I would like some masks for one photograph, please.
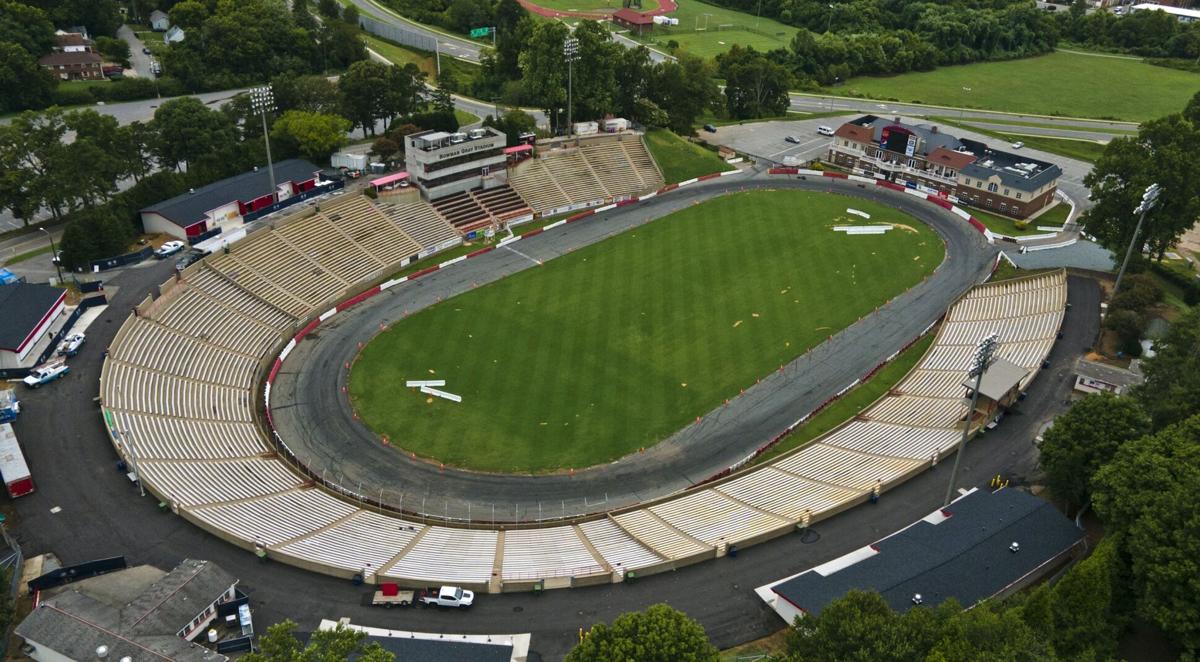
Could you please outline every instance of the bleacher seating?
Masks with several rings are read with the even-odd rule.
[[[466,232],[490,223],[490,217],[469,192],[465,191],[441,198],[432,203],[437,212],[447,220],[460,232]]]
[[[528,159],[510,170],[509,183],[535,211],[541,212],[569,205],[616,197],[630,196],[662,188],[663,179],[640,138],[628,135],[582,139],[580,146],[547,150],[534,159]]]
[[[511,186],[507,185],[486,189],[475,189],[470,192],[479,205],[492,217],[498,221],[503,221],[532,212],[529,206]]]
[[[382,202],[379,207],[390,220],[398,226],[422,248],[433,248],[460,236],[451,225],[430,205],[417,197],[409,201]]]
[[[1066,306],[1066,284],[1063,272],[976,287],[951,308],[929,352],[894,389],[853,420],[767,464],[670,499],[575,524],[504,532],[502,549],[497,531],[420,524],[370,510],[317,489],[283,463],[255,423],[256,374],[262,355],[316,311],[310,302],[351,285],[353,278],[454,232],[429,206],[381,211],[361,196],[349,195],[325,203],[316,215],[252,235],[229,255],[219,255],[190,272],[178,289],[127,321],[113,342],[101,376],[101,397],[110,430],[122,453],[136,455],[145,485],[186,517],[245,547],[261,545],[270,553],[343,576],[359,572],[380,580],[481,585],[538,578],[569,577],[673,566],[675,561],[704,558],[727,546],[783,530],[807,516],[817,518],[864,498],[878,483],[886,486],[929,465],[933,455],[949,451],[961,435],[963,380],[979,337],[994,331],[1000,335],[1000,354],[1030,370],[1030,380],[1052,347]],[[367,266],[356,265],[321,250],[335,244]],[[620,143],[627,153],[633,141]]]

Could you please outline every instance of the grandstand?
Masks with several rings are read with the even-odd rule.
[[[537,213],[550,214],[569,207],[628,197],[663,187],[664,180],[640,136],[631,133],[580,139],[578,146],[545,149],[537,158],[525,160],[509,172],[509,184]]]
[[[191,522],[245,549],[263,548],[272,557],[327,574],[416,585],[445,582],[493,592],[619,580],[632,570],[644,575],[724,554],[731,545],[750,545],[794,530],[798,522],[819,520],[865,500],[874,488],[887,489],[927,467],[952,448],[961,433],[963,378],[980,335],[999,333],[999,355],[1029,371],[1022,388],[1039,369],[1055,340],[1066,306],[1066,280],[1063,271],[975,287],[950,309],[933,345],[914,369],[890,392],[858,416],[812,442],[773,461],[674,496],[582,521],[508,530],[425,523],[395,516],[338,496],[293,470],[256,424],[257,379],[275,359],[269,348],[281,346],[303,322],[354,291],[361,284],[447,236],[444,228],[433,233],[435,213],[401,206],[382,210],[360,196],[347,195],[323,205],[319,211],[250,235],[232,251],[188,268],[156,301],[143,304],[118,332],[103,368],[100,391],[107,427],[118,452],[133,463],[145,486]],[[563,157],[592,168],[577,150]]]
[[[478,188],[441,198],[431,203],[437,212],[451,223],[455,229],[464,234],[489,225],[498,225],[523,216],[532,217],[532,211],[518,193],[507,185],[485,189]]]

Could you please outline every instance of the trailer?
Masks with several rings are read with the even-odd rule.
[[[394,606],[408,606],[413,604],[414,600],[414,591],[410,590],[401,590],[396,583],[382,583],[379,590],[375,591],[372,601],[372,606],[382,606],[386,608],[390,608]]]
[[[35,488],[29,470],[15,434],[10,423],[0,424],[0,474],[3,478],[8,493],[11,498],[19,497],[33,492]]]

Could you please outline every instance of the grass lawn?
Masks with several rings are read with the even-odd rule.
[[[932,344],[934,337],[932,333],[925,336],[865,382],[859,385],[828,407],[812,417],[774,447],[755,460],[754,464],[765,463],[787,452],[804,445],[838,426],[856,415],[894,387],[917,363]]]
[[[360,35],[367,46],[394,64],[401,66],[412,63],[426,73],[428,82],[436,84],[438,75],[436,54],[430,52],[404,47],[364,32]],[[461,86],[468,87],[471,80],[480,75],[480,66],[444,55],[441,60],[443,72],[449,71],[453,73]]]
[[[917,72],[888,77],[861,77],[850,79],[834,91],[840,94],[851,92],[874,98],[1025,113],[1144,121],[1180,111],[1200,88],[1200,75],[1137,61],[1055,51],[1047,55],[1016,60],[942,67],[930,72]]]
[[[480,121],[482,119],[475,114],[455,108],[454,113],[459,125],[462,126],[469,125]]]
[[[735,166],[726,163],[715,153],[681,138],[668,129],[656,129],[646,133],[646,143],[648,149],[663,173],[666,183],[676,183],[707,174],[735,169]]]
[[[986,226],[990,231],[1010,236],[1025,236],[1045,233],[1036,229],[1036,225],[1032,223],[1024,230],[1018,229],[1013,219],[985,211],[977,208],[960,205]]]
[[[929,228],[889,207],[830,194],[792,191],[739,192],[700,204],[428,308],[398,323],[371,341],[357,358],[350,376],[350,395],[360,418],[397,447],[456,466],[498,472],[541,472],[584,467],[609,461],[661,440],[792,359],[927,276],[944,259],[944,245]],[[830,230],[830,225],[856,221],[844,212],[849,204],[873,215],[873,221],[906,225],[883,235],[850,236]],[[403,386],[406,379],[446,379],[445,390],[464,396],[461,404],[426,397]]]
[[[1060,202],[1036,218],[1031,224],[1035,226],[1039,225],[1044,226],[1056,226],[1060,227],[1065,224],[1070,213],[1071,208],[1068,203]]]
[[[761,52],[788,46],[797,29],[768,18],[757,19],[753,14],[744,13],[695,0],[678,0],[679,7],[671,16],[681,22],[676,27],[655,26],[652,34],[642,38],[631,35],[635,39],[666,49],[668,41],[675,40],[682,49],[704,58],[711,58],[730,49],[733,45],[752,46]]]

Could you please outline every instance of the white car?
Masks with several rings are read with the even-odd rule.
[[[1024,147],[1024,143],[1021,141],[1017,141],[1019,142],[1012,143],[1011,147],[1014,149],[1020,149]]]
[[[62,360],[54,363],[50,363],[34,369],[22,380],[27,387],[32,388],[37,388],[43,385],[51,382],[65,375],[69,370],[68,366]]]
[[[58,351],[59,355],[70,357],[76,355],[86,340],[85,333],[75,333],[63,339]]]
[[[822,125],[817,127],[817,134],[824,136],[834,136],[834,129],[831,127],[826,125]]]
[[[185,246],[184,242],[175,240],[166,242],[158,249],[154,253],[157,259],[162,259],[168,257],[182,250]]]

